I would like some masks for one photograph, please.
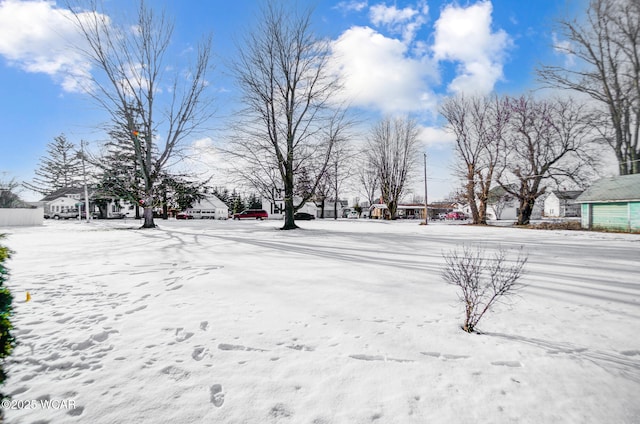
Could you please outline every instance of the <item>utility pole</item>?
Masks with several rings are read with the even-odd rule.
[[[427,182],[427,167],[426,162],[427,156],[425,152],[424,154],[424,175],[425,205],[425,218],[424,225],[428,225],[428,213]]]
[[[85,209],[85,219],[88,224],[90,219],[89,206],[89,199],[87,186],[86,169],[85,163],[84,144],[84,140],[81,140],[81,158],[82,162],[83,182],[84,187]]]

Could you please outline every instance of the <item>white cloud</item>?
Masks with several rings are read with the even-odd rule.
[[[72,44],[79,45],[82,39],[69,17],[70,11],[55,8],[55,2],[49,1],[31,1],[5,0],[0,2],[0,55],[4,56],[8,63],[18,67],[28,72],[48,74],[68,92],[80,92],[90,72],[91,64],[75,49],[68,47]]]
[[[424,126],[420,128],[420,132],[418,138],[425,146],[439,146],[454,143],[455,141],[455,135],[452,133],[441,127],[430,127]]]
[[[556,53],[564,56],[564,66],[569,68],[574,67],[576,62],[575,57],[571,52],[572,48],[571,42],[567,40],[560,40],[555,32],[552,33],[552,38],[554,49]]]
[[[352,1],[341,1],[333,8],[341,10],[344,12],[357,11],[357,12],[361,11],[369,5],[367,1],[350,0]]]
[[[333,62],[336,71],[343,79],[345,100],[350,101],[352,105],[376,109],[384,113],[405,113],[414,111],[435,110],[435,96],[428,86],[426,81],[435,77],[435,66],[427,57],[410,57],[407,44],[397,39],[389,38],[368,27],[352,27],[341,35],[333,44]]]
[[[447,60],[459,63],[458,76],[451,82],[449,89],[454,92],[473,92],[482,94],[490,92],[495,84],[502,76],[503,62],[506,50],[511,44],[511,38],[503,31],[492,32],[492,5],[489,0],[466,7],[449,5],[444,8],[435,24],[435,30],[433,50],[435,59],[440,60]]]
[[[395,33],[401,33],[405,42],[410,42],[414,39],[417,32],[426,21],[426,17],[428,13],[428,6],[424,3],[416,8],[408,6],[399,10],[395,5],[389,6],[382,4],[375,5],[370,8],[370,19],[373,24],[377,26],[382,26]]]
[[[395,6],[387,6],[383,4],[379,4],[371,7],[370,14],[372,22],[376,25],[391,25],[401,23],[408,21],[415,16],[418,12],[414,9],[410,7],[407,7],[403,9],[399,9]]]

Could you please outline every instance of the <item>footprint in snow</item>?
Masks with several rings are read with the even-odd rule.
[[[193,352],[192,354],[192,358],[197,361],[199,361],[203,359],[207,353],[205,348],[203,347],[196,347]]]
[[[144,309],[147,308],[147,305],[142,305],[142,306],[126,311],[125,310],[125,314],[131,314],[133,313]]]
[[[216,407],[220,407],[223,405],[225,396],[223,392],[222,391],[222,386],[219,384],[215,384],[210,387],[210,402]]]
[[[492,365],[497,366],[504,366],[517,368],[518,367],[522,367],[522,366],[521,362],[517,361],[494,361],[496,362],[491,362]]]

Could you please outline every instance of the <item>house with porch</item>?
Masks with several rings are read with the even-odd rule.
[[[56,214],[65,213],[75,211],[82,212],[84,209],[84,192],[83,188],[62,188],[55,191],[41,199],[40,202],[43,205],[45,218],[56,216]]]

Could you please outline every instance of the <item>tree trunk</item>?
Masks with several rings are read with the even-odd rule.
[[[487,207],[487,200],[482,198],[480,200],[479,198],[478,213],[478,220],[477,224],[483,225],[487,225],[487,213],[486,215]]]
[[[153,201],[154,199],[153,194],[147,194],[144,200],[144,209],[143,214],[144,222],[141,228],[155,228],[156,226],[154,222],[153,213]]]
[[[299,228],[295,225],[294,214],[294,204],[292,190],[287,190],[286,188],[285,192],[290,191],[290,194],[285,194],[285,207],[284,226],[280,229],[285,230],[290,230]]]
[[[143,215],[144,219],[144,223],[141,228],[155,228],[156,226],[154,222],[153,213],[153,208],[149,206],[144,208]]]
[[[529,225],[535,202],[535,199],[521,199],[520,204],[520,208],[518,216],[518,220],[517,225]]]
[[[478,208],[476,203],[475,194],[475,184],[473,180],[475,174],[471,173],[467,177],[469,181],[466,186],[466,192],[467,190],[466,196],[469,203],[470,210],[472,215],[472,224],[479,224],[479,219]]]
[[[389,215],[387,219],[391,219],[392,220],[396,218],[397,208],[397,201],[391,201],[387,203],[387,204]]]
[[[163,194],[163,204],[162,211],[163,209],[162,218],[163,220],[167,220],[168,218],[168,206],[167,202],[168,202],[166,189]]]

